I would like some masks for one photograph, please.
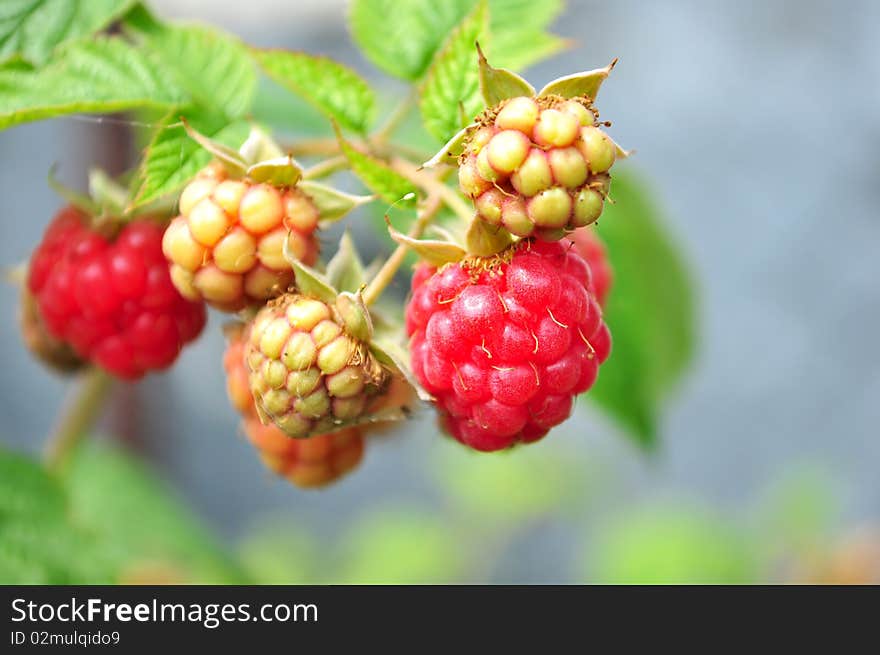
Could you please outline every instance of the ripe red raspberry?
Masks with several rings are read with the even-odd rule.
[[[291,265],[284,256],[283,247],[286,237],[293,255],[309,266],[317,260],[319,246],[315,233],[319,218],[319,211],[311,199],[296,187],[278,188],[245,180],[228,179],[223,168],[215,162],[202,171],[182,192],[179,202],[179,214],[166,229],[162,246],[166,257],[171,263],[171,276],[177,289],[190,300],[203,299],[216,308],[226,311],[236,311],[252,304],[261,304],[285,291],[293,278]]]
[[[427,391],[435,396],[444,426],[457,440],[478,450],[491,451],[538,440],[571,414],[574,397],[590,388],[610,350],[610,337],[590,287],[590,269],[575,251],[561,244],[524,240],[493,258],[471,258],[440,268],[427,278],[426,264],[417,269],[411,299],[406,309],[407,329],[411,337],[412,371]]]
[[[472,198],[479,218],[492,225],[502,226],[513,234],[523,237],[535,236],[545,240],[559,240],[565,232],[593,223],[601,214],[610,183],[608,172],[615,160],[616,146],[598,126],[592,105],[586,100],[546,96],[538,98],[516,97],[486,111],[478,120],[479,127],[470,134],[460,161],[459,181],[462,192]]]
[[[168,368],[176,359],[183,345],[196,338],[205,324],[204,304],[187,301],[174,288],[161,250],[162,228],[148,220],[140,220],[127,224],[113,241],[108,239],[89,227],[87,215],[69,206],[60,211],[47,229],[42,242],[32,255],[28,275],[28,289],[36,299],[40,318],[50,335],[70,345],[78,357],[94,363],[120,378],[135,379],[150,371]]]
[[[297,486],[306,488],[324,486],[340,478],[355,468],[362,458],[364,449],[364,433],[359,427],[348,428],[329,434],[317,435],[307,439],[296,439],[288,436],[273,424],[263,425],[258,417],[253,397],[249,388],[248,371],[245,361],[245,337],[240,333],[232,335],[224,357],[228,394],[233,405],[243,417],[243,430],[248,439],[257,450],[261,459],[270,470],[284,477]]]
[[[600,305],[605,308],[607,297],[613,282],[613,273],[607,255],[605,246],[593,228],[579,229],[568,235],[568,239],[573,242],[578,252],[589,265],[592,283],[591,290],[596,297]]]
[[[316,299],[292,293],[272,301],[257,314],[250,329],[245,358],[250,374],[250,389],[260,412],[291,437],[306,437],[331,431],[356,422],[368,415],[371,401],[387,389],[391,373],[379,364],[365,343],[349,334],[336,307]]]

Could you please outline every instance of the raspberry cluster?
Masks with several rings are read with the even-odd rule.
[[[470,258],[435,269],[423,264],[416,269],[412,285],[412,298],[406,310],[406,327],[411,339],[412,371],[427,391],[434,395],[446,429],[460,442],[482,451],[493,451],[541,439],[549,429],[567,419],[572,409],[574,396],[588,390],[596,379],[599,365],[607,358],[612,343],[592,288],[590,268],[577,252],[560,244],[525,239],[492,258]]]
[[[389,372],[378,363],[365,344],[349,334],[335,307],[319,300],[292,293],[272,301],[259,311],[252,325],[246,351],[246,361],[250,374],[250,387],[258,409],[287,435],[300,438],[331,431],[355,422],[367,411],[370,400],[385,389],[389,381]]]
[[[76,208],[68,207],[59,212],[46,230],[43,240],[33,253],[28,272],[27,289],[35,300],[42,324],[49,335],[69,346],[78,358],[92,362],[120,378],[135,379],[150,371],[166,369],[175,361],[183,346],[199,335],[205,323],[205,309],[203,303],[186,300],[173,286],[162,250],[162,230],[156,223],[142,219],[127,224],[113,241],[92,228],[87,215]]]
[[[608,172],[615,160],[616,147],[599,126],[591,103],[580,98],[568,99],[552,96],[533,98],[522,96],[509,99],[484,113],[478,120],[479,126],[470,135],[460,160],[459,181],[461,191],[472,199],[479,219],[521,237],[536,237],[546,240],[558,240],[568,231],[593,223],[601,214],[610,183]]]
[[[264,425],[259,419],[249,385],[249,375],[245,360],[246,339],[240,334],[231,338],[224,357],[224,366],[227,376],[227,388],[230,401],[242,416],[244,433],[258,452],[261,459],[268,468],[299,487],[308,488],[324,486],[340,478],[358,466],[364,451],[364,438],[362,430],[356,427],[348,428],[328,434],[316,435],[308,439],[295,439],[288,436],[273,424]]]
[[[316,261],[319,247],[315,234],[319,218],[319,210],[308,196],[296,187],[278,188],[268,184],[256,184],[244,179],[228,179],[224,168],[215,162],[206,168],[183,190],[179,200],[179,216],[172,220],[164,235],[163,250],[171,265],[171,275],[175,285],[184,296],[193,300],[203,299],[216,308],[226,311],[235,311],[253,304],[261,304],[285,291],[293,278],[291,266],[284,254],[285,238],[292,254],[309,266]]]

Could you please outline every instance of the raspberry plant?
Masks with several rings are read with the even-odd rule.
[[[110,377],[129,380],[169,366],[204,327],[206,306],[227,314],[229,346],[223,361],[231,402],[241,416],[242,430],[269,468],[301,487],[323,486],[357,466],[370,434],[406,420],[424,405],[436,408],[439,429],[474,450],[495,451],[537,441],[572,414],[576,398],[597,385],[596,399],[645,442],[652,440],[660,389],[675,378],[688,356],[688,344],[667,348],[674,336],[651,333],[656,324],[689,323],[687,292],[676,256],[654,225],[615,219],[612,166],[629,155],[611,138],[597,108],[597,94],[616,63],[552,80],[539,91],[514,71],[552,55],[566,44],[545,29],[559,9],[556,3],[462,0],[448,3],[354,0],[349,23],[355,41],[378,68],[411,84],[411,90],[377,122],[379,96],[359,73],[328,58],[296,51],[255,48],[211,27],[162,21],[139,2],[70,0],[78,19],[52,31],[52,4],[33,0],[31,10],[0,26],[0,128],[57,116],[120,113],[144,141],[143,156],[115,180],[97,170],[88,198],[53,183],[67,202],[30,256],[22,296],[22,329],[27,347],[57,371],[87,376],[79,409],[50,445],[50,463],[60,464],[91,422]],[[357,233],[371,211],[384,217],[383,229],[397,249],[367,268],[347,232],[334,248],[326,230],[345,217]],[[622,309],[640,305],[657,295],[650,282],[662,272],[681,296],[650,318],[616,322],[602,312],[619,295]],[[411,293],[405,301],[382,293],[415,257]],[[620,231],[609,257],[593,224],[601,217]],[[307,104],[320,115],[323,127],[312,135],[298,121]],[[343,175],[352,174],[364,189],[353,195],[339,186]],[[607,365],[612,367],[610,386],[601,386]],[[278,103],[279,93],[306,104]],[[416,107],[424,130],[412,126]]]

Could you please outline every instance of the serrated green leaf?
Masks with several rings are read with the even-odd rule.
[[[44,67],[33,71],[9,69],[0,71],[0,130],[20,123],[74,113],[99,112],[113,112],[140,107],[171,108],[185,103],[187,97],[169,73],[162,65],[120,38],[112,37],[70,44],[56,60]]]
[[[224,32],[200,26],[169,26],[141,34],[144,43],[156,59],[161,62],[174,78],[178,87],[186,90],[192,102],[205,110],[232,119],[240,117],[249,112],[256,92],[257,74],[247,48],[236,38]]]
[[[441,50],[437,53],[427,72],[420,99],[420,109],[426,130],[439,141],[445,143],[470,121],[484,106],[480,91],[479,74],[476,44],[487,36],[488,14],[485,3],[481,1],[451,34]]]
[[[449,33],[477,4],[479,0],[356,0],[351,4],[350,27],[354,39],[369,60],[389,74],[412,82],[421,78]],[[562,0],[490,0],[491,34],[505,44],[503,50],[491,51],[492,58],[498,65],[513,69],[533,63],[555,52],[564,41],[543,31],[562,9]]]
[[[352,171],[364,184],[371,191],[388,203],[399,203],[407,196],[415,192],[415,185],[381,161],[356,149],[341,136],[338,132],[337,135],[341,150],[348,160]]]
[[[492,43],[491,54],[493,63],[499,67],[514,70],[521,70],[553,56],[566,49],[571,47],[571,41],[550,33],[534,29],[521,29],[513,31],[492,32]]]
[[[350,26],[353,37],[364,53],[377,67],[394,76],[407,80],[418,80],[427,69],[435,53],[444,41],[448,33],[474,7],[474,0],[445,0],[441,2],[434,0],[354,0],[351,5]]]
[[[229,147],[237,148],[248,135],[249,127],[245,121],[228,122],[226,118],[194,110],[169,113],[158,126],[141,162],[137,177],[140,181],[130,203],[130,207],[141,207],[158,198],[177,191],[211,160],[211,154],[190,138],[180,121],[181,114],[201,133]]]
[[[351,69],[328,58],[310,55],[305,53],[277,50],[253,50],[254,55],[265,72],[279,84],[303,98],[342,126],[361,133],[367,130],[371,121],[375,104],[375,94],[366,81]]]
[[[0,61],[16,54],[38,64],[44,63],[55,48],[65,43],[96,33],[121,16],[135,4],[136,0],[4,0],[0,13]]]
[[[606,245],[614,277],[614,287],[609,295],[605,317],[614,341],[610,359],[602,365],[596,385],[585,397],[596,402],[629,430],[640,444],[651,445],[656,441],[658,417],[662,401],[675,386],[692,357],[696,330],[694,293],[684,261],[674,242],[668,235],[654,202],[641,182],[631,175],[615,172],[610,194],[615,203],[607,203],[597,231]]]
[[[156,563],[164,563],[182,577],[181,582],[237,582],[239,573],[213,537],[170,491],[168,485],[122,451],[92,444],[76,453],[64,475],[64,480],[70,499],[73,520],[101,540],[122,577],[136,574],[139,567]]]

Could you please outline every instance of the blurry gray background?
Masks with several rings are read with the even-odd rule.
[[[880,256],[880,39],[880,4],[873,2],[704,2],[677,0],[664,2],[572,2],[554,31],[577,42],[573,49],[526,72],[539,85],[562,73],[601,66],[617,55],[621,61],[603,90],[602,115],[615,121],[610,133],[621,143],[639,151],[631,164],[650,179],[673,232],[689,259],[700,294],[701,341],[694,368],[665,410],[660,453],[646,458],[587,407],[537,448],[583,451],[608,483],[599,503],[589,503],[597,519],[618,507],[669,495],[694,496],[729,510],[746,504],[797,462],[818,462],[842,484],[846,520],[880,518],[880,346]],[[359,472],[323,493],[303,493],[269,476],[236,430],[236,418],[226,401],[221,362],[221,317],[214,314],[202,339],[184,352],[174,371],[120,391],[122,408],[111,422],[133,435],[187,500],[217,531],[235,538],[260,514],[277,509],[290,510],[330,536],[365,504],[398,501],[429,507],[436,502],[425,468],[454,445],[437,438],[428,412],[399,438],[371,447]],[[1,132],[0,264],[8,268],[25,259],[60,202],[45,186],[46,170],[57,161],[62,180],[82,184],[81,167],[113,156],[100,150],[97,125],[73,119],[61,119]],[[369,77],[381,77],[351,46],[343,24],[344,1],[282,3],[249,0],[245,16],[238,1],[166,0],[151,3],[161,15],[213,21],[256,44],[311,50],[344,60]],[[6,445],[37,451],[69,387],[31,360],[19,341],[15,316],[18,292],[7,284],[0,287],[5,320],[0,323],[0,437]],[[548,527],[498,575],[508,581],[553,581],[564,576],[554,558],[570,527],[562,522]]]

